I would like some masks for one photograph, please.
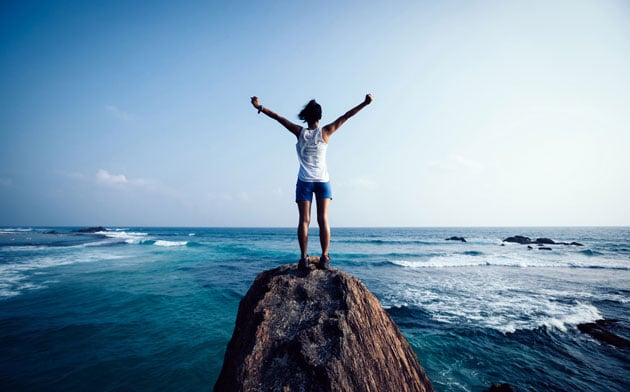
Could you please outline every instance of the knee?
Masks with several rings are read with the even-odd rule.
[[[326,227],[328,224],[328,218],[326,215],[322,214],[318,214],[317,220],[320,227]]]
[[[302,214],[304,215],[300,215],[299,219],[299,223],[302,225],[304,225],[308,226],[310,223],[310,215],[308,214]]]

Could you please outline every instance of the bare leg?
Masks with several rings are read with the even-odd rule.
[[[324,199],[317,199],[317,219],[319,227],[319,231],[320,241],[322,252],[322,256],[328,256],[329,251],[330,239],[331,235],[330,230],[328,219],[328,212],[330,201],[331,199],[326,198]]]
[[[307,256],[308,236],[308,231],[310,222],[311,202],[309,201],[299,201],[297,202],[299,213],[299,221],[297,231],[298,240],[300,248],[301,254],[301,258],[305,258]]]

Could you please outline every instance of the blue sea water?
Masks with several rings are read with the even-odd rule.
[[[149,228],[113,228],[106,232],[87,234],[71,233],[72,228],[0,228],[0,390],[55,390],[210,391],[221,369],[225,349],[234,327],[238,304],[259,271],[298,261],[295,229]],[[481,391],[494,382],[508,382],[521,391],[630,391],[630,350],[603,343],[579,331],[576,325],[602,319],[611,320],[611,332],[630,340],[630,228],[334,228],[331,249],[332,265],[359,277],[379,299],[413,347],[437,391]],[[585,244],[581,246],[551,245],[552,250],[529,249],[523,245],[502,243],[502,239],[516,234]],[[450,236],[465,236],[467,243],[444,240]],[[311,247],[318,245],[316,228],[311,234]]]

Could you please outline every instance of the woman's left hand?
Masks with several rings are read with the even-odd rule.
[[[259,109],[260,106],[258,97],[254,96],[251,97],[251,102],[254,107],[254,108]]]

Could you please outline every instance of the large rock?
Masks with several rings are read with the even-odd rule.
[[[516,236],[512,236],[507,238],[502,241],[507,242],[509,242],[523,244],[528,244],[532,243],[532,242],[531,238],[523,236],[517,235]]]
[[[312,269],[305,273],[299,272],[295,263],[264,272],[258,276],[240,304],[233,336],[228,345],[221,373],[214,387],[214,391],[378,391],[382,392],[433,391],[432,385],[419,363],[413,350],[374,295],[357,278],[335,269],[323,270]]]

